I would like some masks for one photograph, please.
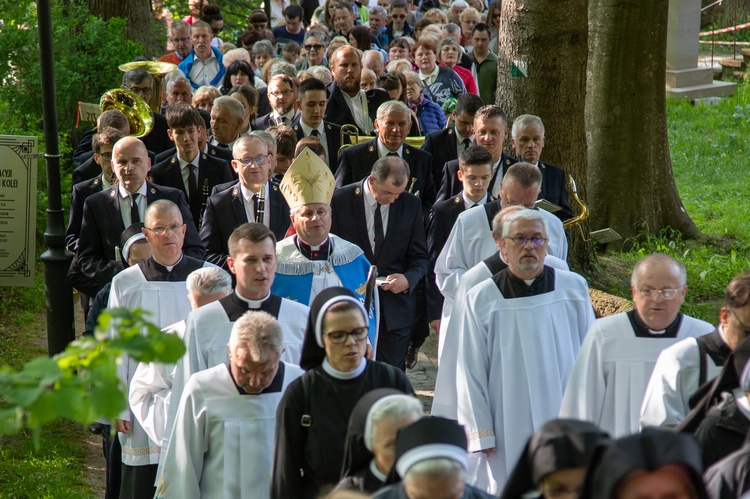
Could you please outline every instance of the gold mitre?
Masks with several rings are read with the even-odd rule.
[[[282,179],[280,186],[281,191],[291,209],[307,204],[315,203],[330,204],[335,186],[335,179],[329,168],[323,160],[307,147],[294,160]]]

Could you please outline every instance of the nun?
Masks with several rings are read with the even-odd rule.
[[[703,467],[699,448],[691,436],[657,428],[646,428],[640,433],[602,444],[595,450],[579,499],[704,499],[708,498],[701,476]]]
[[[372,494],[383,487],[394,462],[396,434],[400,428],[417,421],[423,417],[423,405],[417,398],[389,388],[384,388],[371,391],[362,397],[355,407],[350,418],[341,480],[337,486],[336,490],[356,490]]]
[[[427,417],[398,430],[395,447],[395,465],[389,477],[389,482],[397,482],[382,489],[374,495],[372,499],[489,499],[493,496],[466,483],[466,476],[468,467],[467,442],[464,427],[452,420],[436,417]]]
[[[547,499],[576,496],[582,484],[594,451],[599,444],[608,440],[609,436],[593,423],[568,419],[555,419],[545,424],[529,439],[519,460],[511,473],[500,498],[505,499],[516,499],[537,497]]]
[[[270,496],[274,499],[300,498],[304,499],[318,497],[321,493],[330,491],[339,481],[343,463],[345,440],[349,419],[356,404],[364,394],[378,388],[394,388],[402,393],[413,394],[412,386],[402,371],[386,364],[366,359],[368,328],[367,312],[358,297],[347,288],[331,287],[320,292],[311,305],[300,365],[307,372],[289,385],[279,405],[276,418],[275,453]]]

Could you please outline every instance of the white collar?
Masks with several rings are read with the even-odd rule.
[[[363,192],[366,204],[374,209],[375,209],[378,204],[373,195],[369,187],[369,176],[363,181],[364,187]]]
[[[319,133],[319,135],[325,135],[325,130],[324,123],[321,119],[321,121],[317,128],[313,128],[309,126],[300,118],[299,123],[302,129],[305,136],[310,136],[312,130],[317,130]]]
[[[181,170],[183,170],[188,166],[186,165],[191,164],[197,167],[199,166],[199,161],[201,153],[200,154],[200,150],[193,159],[189,163],[181,158],[178,153],[177,157],[180,167]]]
[[[140,188],[134,193],[132,193],[126,190],[122,183],[117,184],[119,194],[121,198],[126,198],[133,194],[139,194],[145,197],[147,193],[147,183],[144,179],[144,181]]]
[[[423,73],[420,68],[419,76],[423,78],[421,79],[426,79],[429,77],[438,75],[440,67],[438,63],[436,61],[435,65],[435,69],[431,73],[427,74]]]
[[[379,159],[380,158],[386,157],[389,153],[394,152],[401,158],[403,159],[403,152],[404,148],[403,144],[395,151],[391,151],[381,142],[379,138],[377,140],[377,147]]]
[[[270,291],[267,296],[259,300],[254,300],[243,297],[235,288],[235,295],[242,301],[248,304],[250,309],[260,309],[262,305],[271,295]]]
[[[473,207],[474,201],[473,201],[462,191],[461,195],[467,209]],[[476,204],[481,205],[486,204],[488,200],[488,194],[486,194],[482,199],[476,202]]]
[[[246,201],[250,202],[255,194],[259,194],[260,194],[260,190],[258,193],[255,193],[252,191],[247,187],[240,181],[239,183],[242,196]],[[266,184],[266,190],[268,190],[268,181]]]
[[[471,140],[473,143],[474,137],[473,135],[469,137],[464,137],[459,133],[458,129],[454,125],[454,130],[456,135],[457,141],[457,143],[463,143],[463,141],[467,138]]]
[[[387,479],[387,475],[383,473],[378,469],[374,459],[372,459],[370,463],[370,470],[374,477],[384,483]]]
[[[296,113],[295,109],[292,109],[287,113],[282,116],[285,117],[290,125],[293,121]],[[275,110],[273,110],[271,115],[272,119],[278,120],[282,115],[281,115]]]
[[[153,260],[158,264],[164,267],[171,273],[172,269],[182,261],[184,254],[181,254],[179,260],[172,265],[166,265],[160,262],[155,258],[157,257],[152,256]]]
[[[367,362],[366,358],[363,357],[359,366],[352,371],[347,372],[343,372],[336,369],[332,367],[327,358],[323,359],[322,367],[325,372],[332,377],[341,380],[347,380],[356,378],[360,376],[364,371],[366,367]]]

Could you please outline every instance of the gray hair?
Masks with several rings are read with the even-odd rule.
[[[297,75],[297,71],[295,66],[291,64],[284,60],[278,60],[273,63],[270,69],[268,74],[269,80],[274,77],[282,75],[290,78],[294,80]]]
[[[153,78],[145,69],[141,68],[137,68],[124,72],[122,79],[122,86],[123,86],[129,89],[132,84],[138,84],[146,80],[153,85]]]
[[[534,221],[541,221],[543,225],[545,238],[548,233],[548,228],[546,218],[544,215],[537,210],[527,209],[525,208],[510,214],[504,219],[502,227],[502,237],[504,238],[508,237],[511,223],[517,220]]]
[[[366,50],[363,55],[363,62],[366,58],[370,57],[374,57],[378,59],[379,63],[384,65],[385,63],[385,59],[383,55],[380,51],[376,50]]]
[[[440,55],[443,48],[447,46],[452,46],[456,48],[459,54],[459,58],[462,51],[462,49],[458,42],[454,38],[450,37],[447,37],[440,41],[436,49],[438,58],[440,58]]]
[[[545,128],[541,118],[535,115],[526,114],[522,114],[515,119],[513,123],[511,133],[513,138],[516,138],[518,133],[522,129],[527,128],[532,126],[536,126],[540,127],[543,138],[545,134]]]
[[[653,263],[663,265],[674,265],[678,272],[680,285],[684,287],[687,283],[687,276],[686,269],[683,263],[676,259],[664,253],[656,253],[646,256],[637,261],[633,268],[631,276],[631,285],[637,288],[637,279],[639,272],[643,266],[653,262]]]
[[[247,62],[248,64],[252,63],[250,53],[246,49],[242,48],[236,48],[228,51],[223,55],[222,63],[224,67],[228,68],[232,63],[239,60]],[[246,76],[252,76],[251,74]]]
[[[243,105],[236,99],[230,96],[221,96],[214,100],[213,109],[218,109],[225,108],[229,110],[232,118],[239,120],[244,120],[245,111]]]
[[[369,10],[369,13],[371,16],[375,14],[380,14],[386,16],[388,15],[386,9],[378,5],[376,5]]]
[[[377,160],[373,166],[370,174],[378,184],[384,184],[389,178],[393,178],[393,185],[399,187],[408,181],[410,174],[410,169],[408,163],[404,160],[396,156],[386,156]]]
[[[461,464],[449,458],[434,458],[421,461],[415,464],[408,470],[403,478],[403,482],[411,484],[415,475],[425,475],[432,478],[440,478],[448,476],[452,473],[458,471],[459,474],[458,479],[462,482],[466,480],[466,472]]]
[[[247,136],[259,139],[265,143],[270,153],[275,156],[277,151],[277,142],[275,137],[271,133],[264,130],[257,130],[250,132]]]
[[[455,23],[451,22],[446,24],[442,27],[442,31],[452,35],[459,35],[461,34],[461,30],[460,26]]]
[[[411,70],[406,70],[408,71],[403,71],[404,76],[407,78],[407,83],[410,78],[422,88],[424,88],[424,84],[421,79],[417,73]]]
[[[542,178],[541,170],[536,166],[526,162],[519,162],[512,165],[508,169],[504,175],[502,181],[502,187],[506,188],[511,181],[516,181],[522,188],[529,188],[535,185],[541,186]]]
[[[408,117],[409,122],[411,122],[411,113],[409,108],[401,101],[389,100],[379,106],[377,110],[377,119],[382,120],[386,118],[389,114],[395,112],[399,113],[404,114]]]
[[[290,216],[295,219],[297,215],[305,205],[303,204],[290,209]],[[330,215],[332,211],[330,205],[326,205],[328,209],[329,215]]]
[[[232,282],[230,274],[221,268],[212,266],[198,269],[189,274],[186,281],[186,285],[188,292],[195,293],[204,296],[208,296],[223,292],[232,292]]]
[[[329,40],[328,41],[328,36],[324,33],[318,30],[314,30],[308,31],[305,36],[303,44],[309,40],[313,38],[319,41],[325,45],[327,45]]]
[[[495,216],[492,221],[492,232],[495,237],[502,237],[503,227],[503,223],[507,216],[520,210],[525,209],[523,206],[517,205],[513,205],[502,209]]]
[[[275,52],[273,46],[269,40],[260,40],[253,44],[252,52],[252,56],[253,60],[261,53],[266,53],[272,56],[270,57],[275,57]]]
[[[260,142],[266,146],[269,151],[268,145],[265,140],[257,135],[251,134],[241,135],[234,143],[232,149],[233,157],[236,158],[238,154],[237,150],[241,147],[246,146],[250,143],[254,141]]]
[[[284,350],[283,337],[283,332],[277,320],[271,315],[263,311],[247,311],[233,325],[228,345],[230,350],[243,349],[248,351],[253,361],[261,363],[266,362],[268,350],[272,350],[280,355]]]
[[[365,441],[364,442],[366,448],[372,450],[372,445],[375,438],[375,429],[376,424],[384,420],[391,420],[393,421],[405,419],[409,416],[415,416],[417,420],[422,417],[424,413],[422,403],[415,397],[403,394],[389,396],[381,403],[376,403],[367,415],[364,434]]]
[[[174,31],[175,31],[179,29],[186,29],[189,31],[191,27],[191,25],[184,21],[180,20],[173,20],[169,30],[170,35],[174,33]]]
[[[469,4],[465,1],[467,0],[453,0],[450,5],[451,8],[455,6],[459,7],[463,7],[468,8],[469,6]]]
[[[161,199],[153,202],[147,206],[144,216],[144,224],[147,228],[149,226],[145,222],[150,221],[153,215],[159,213],[163,213],[174,212],[178,217],[181,223],[184,223],[181,212],[177,204],[170,200],[166,199]]]
[[[331,70],[323,66],[318,65],[308,69],[308,72],[317,78],[325,83],[329,83],[333,81],[333,76]]]
[[[169,79],[166,85],[166,92],[169,93],[173,88],[175,84],[179,82],[187,84],[192,95],[192,87],[189,80],[184,76],[181,71],[175,71],[181,74],[173,76]]]

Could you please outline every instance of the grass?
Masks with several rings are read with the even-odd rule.
[[[630,298],[629,283],[630,269],[639,258],[654,252],[664,252],[681,260],[687,268],[689,289],[683,312],[710,322],[714,323],[723,300],[724,288],[733,277],[750,268],[750,207],[746,201],[750,188],[747,179],[747,156],[750,151],[750,84],[741,84],[736,95],[722,100],[716,105],[694,105],[684,102],[668,102],[668,116],[670,149],[675,180],[685,208],[705,236],[697,240],[683,240],[679,233],[666,229],[655,235],[651,234],[644,228],[643,235],[631,241],[632,249],[627,252],[613,253],[599,258],[603,272],[594,278],[592,284],[622,297]]]
[[[85,431],[81,426],[71,422],[62,420],[43,428],[39,443],[39,450],[35,450],[34,441],[30,431],[7,437],[0,437],[0,498],[59,498],[76,497],[83,498],[96,497],[85,481],[84,472],[86,453]],[[43,274],[39,264],[35,286],[26,288],[0,288],[0,315],[3,319],[0,329],[0,365],[17,369],[35,357],[47,355]]]

